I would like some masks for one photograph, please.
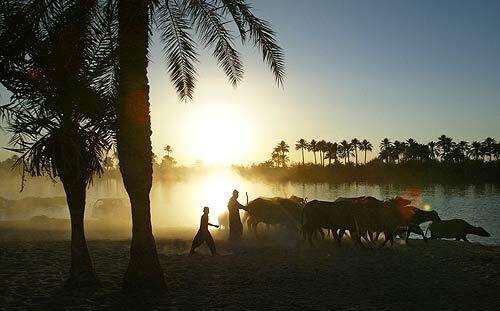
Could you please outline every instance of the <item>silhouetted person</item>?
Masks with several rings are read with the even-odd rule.
[[[212,255],[216,255],[216,249],[214,241],[208,229],[208,226],[212,226],[217,228],[220,226],[209,223],[208,219],[209,209],[208,207],[204,207],[200,222],[200,226],[199,230],[195,236],[193,240],[191,249],[190,254],[194,253],[195,249],[205,242],[210,249]]]
[[[238,195],[238,191],[234,189],[232,196],[228,202],[229,220],[229,241],[235,242],[241,240],[243,231],[243,226],[240,218],[239,209],[243,209],[245,207],[237,201]]]

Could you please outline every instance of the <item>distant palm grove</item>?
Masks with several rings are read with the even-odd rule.
[[[377,160],[387,164],[400,164],[410,162],[423,162],[434,161],[458,163],[469,161],[492,161],[500,159],[500,144],[490,136],[482,141],[474,141],[470,143],[466,141],[456,141],[445,135],[441,135],[437,140],[426,143],[420,143],[412,138],[402,141],[396,140],[392,141],[388,138],[384,138],[379,144],[379,152]],[[360,140],[354,137],[351,141],[343,140],[339,143],[313,139],[309,142],[304,139],[299,139],[295,144],[295,150],[300,151],[302,165],[306,165],[305,153],[310,152],[313,156],[313,164],[323,166],[338,164],[351,164],[358,165],[367,164],[367,154],[373,152],[373,144],[366,139]],[[290,153],[290,146],[284,141],[280,141],[272,151],[270,160],[261,164],[262,166],[277,167],[286,167],[290,160],[288,153]]]
[[[274,147],[268,160],[250,167],[237,166],[236,168],[240,175],[251,178],[262,178],[274,181],[311,182],[342,182],[411,183],[469,183],[500,182],[500,144],[494,139],[490,137],[472,142],[456,141],[446,135],[442,135],[435,140],[427,143],[420,143],[411,137],[404,141],[392,140],[386,137],[377,143],[355,138],[348,141],[333,142],[313,139],[309,141],[302,139],[297,140],[292,149],[288,143],[281,141]],[[289,155],[294,149],[299,155],[299,161],[291,163]],[[373,154],[378,144],[379,153],[374,156]]]

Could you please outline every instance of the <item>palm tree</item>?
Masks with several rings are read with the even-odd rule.
[[[11,135],[10,149],[21,155],[15,163],[22,167],[23,174],[34,176],[49,175],[52,179],[59,178],[63,186],[70,214],[71,232],[71,260],[70,275],[65,284],[70,287],[88,286],[98,283],[85,238],[84,221],[86,190],[95,175],[100,175],[104,169],[107,153],[113,142],[110,127],[113,121],[114,87],[106,75],[113,51],[109,47],[109,35],[102,26],[89,16],[87,8],[88,2],[77,2],[66,4],[50,14],[51,23],[37,23],[31,14],[20,14],[33,10],[32,4],[7,2],[0,8],[0,41],[4,43],[0,51],[0,81],[12,95],[9,103],[0,107],[0,111],[8,126],[8,131]]]
[[[286,155],[289,151],[289,145],[284,142],[283,140],[279,142],[275,148],[275,150],[281,157],[281,161],[282,167],[285,167],[285,163]]]
[[[319,140],[317,144],[317,148],[320,154],[320,162],[323,167],[324,165],[324,154],[326,150],[326,141],[324,140]]]
[[[409,138],[406,142],[406,147],[404,150],[405,158],[409,160],[414,160],[418,157],[419,145],[417,141],[412,138]]]
[[[454,145],[452,138],[448,137],[447,136],[443,134],[438,138],[438,142],[436,144],[440,151],[441,157],[444,161],[448,160],[448,155],[451,151]]]
[[[166,156],[170,157],[170,155],[173,151],[171,146],[169,145],[168,145],[163,148],[163,149],[166,154]]]
[[[298,150],[300,150],[302,155],[302,165],[306,164],[305,163],[304,156],[304,149],[307,149],[307,144],[306,140],[302,139],[300,139],[296,142],[295,147],[295,149]]]
[[[486,157],[487,156],[489,156],[489,161],[491,161],[493,156],[495,152],[495,146],[496,142],[495,139],[491,138],[492,137],[487,137],[483,142],[482,144],[484,148]]]
[[[434,141],[430,141],[427,145],[429,149],[429,154],[431,159],[435,159],[439,154],[437,151],[436,144]]]
[[[496,160],[500,159],[500,143],[496,143],[498,144],[495,144],[494,155]]]
[[[354,150],[355,156],[355,164],[357,167],[358,163],[358,153],[357,155],[358,148],[360,144],[359,140],[357,138],[353,138],[351,141],[351,145],[353,150]]]
[[[380,157],[383,159],[385,159],[386,163],[389,163],[390,151],[391,151],[392,145],[389,139],[388,138],[384,138],[381,142],[380,147]]]
[[[360,151],[364,151],[364,164],[366,164],[367,153],[368,151],[372,152],[373,151],[373,147],[371,143],[366,139],[365,139],[360,143],[359,148]]]
[[[331,160],[337,161],[338,147],[337,143],[335,143],[327,142],[326,147],[326,151],[324,157],[324,158],[329,160],[329,165],[331,165]]]
[[[317,165],[317,162],[316,153],[318,150],[317,141],[313,139],[312,139],[308,145],[308,150],[312,152],[313,152],[314,158],[314,164]]]
[[[390,154],[391,153],[390,157],[396,160],[399,165],[400,162],[400,156],[405,154],[406,150],[406,144],[397,140],[395,140],[392,145]]]
[[[278,85],[283,85],[284,77],[284,57],[282,51],[276,42],[274,33],[267,22],[255,16],[246,0],[196,1],[181,0],[177,1],[148,1],[144,0],[126,1],[118,1],[118,28],[119,60],[117,113],[118,121],[117,146],[121,171],[125,187],[130,197],[133,219],[133,232],[129,265],[126,272],[124,286],[128,288],[164,288],[165,284],[162,271],[157,257],[156,246],[151,227],[149,194],[152,182],[151,151],[151,131],[148,77],[147,76],[149,37],[152,26],[158,25],[161,35],[170,76],[180,98],[184,100],[192,98],[195,86],[196,64],[198,55],[192,36],[194,32],[199,38],[203,47],[213,49],[213,55],[233,85],[237,85],[242,78],[243,68],[238,51],[233,47],[234,37],[227,22],[233,20],[242,42],[249,42],[260,48],[264,60],[270,68]]]
[[[471,144],[471,146],[469,149],[469,156],[470,156],[475,160],[479,160],[479,159],[482,155],[482,147],[481,143],[477,141],[473,141]]]
[[[348,162],[345,162],[345,164],[350,163],[349,157],[352,150],[352,147],[350,143],[349,144],[346,140],[342,140],[340,144],[342,152],[342,154],[343,158]]]
[[[278,148],[274,148],[272,153],[271,154],[271,160],[274,164],[275,162],[276,167],[280,167],[281,159],[281,155],[277,149]]]

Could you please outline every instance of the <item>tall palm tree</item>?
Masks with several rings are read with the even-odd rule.
[[[70,275],[66,282],[68,287],[81,287],[98,283],[85,238],[84,221],[86,190],[95,175],[103,173],[107,153],[113,142],[110,127],[113,121],[113,109],[114,91],[112,80],[107,74],[113,62],[109,33],[89,14],[88,2],[72,2],[51,11],[49,24],[45,21],[38,22],[33,12],[34,4],[15,1],[5,1],[0,8],[0,62],[0,81],[12,94],[10,102],[0,107],[0,112],[7,122],[8,130],[12,137],[10,150],[17,152],[21,155],[16,164],[22,166],[23,174],[34,176],[47,175],[54,179],[58,177],[63,186],[70,214],[71,232],[71,260]]]
[[[244,0],[222,0],[218,1],[200,0],[149,0],[118,1],[118,26],[119,59],[117,115],[118,119],[117,146],[121,171],[125,187],[130,197],[133,219],[133,232],[129,265],[126,272],[124,286],[128,288],[164,288],[165,284],[162,270],[159,264],[154,237],[151,228],[149,195],[152,183],[151,148],[151,131],[148,77],[147,78],[148,55],[151,27],[158,25],[161,35],[170,77],[181,99],[192,99],[195,84],[196,64],[198,55],[192,35],[193,32],[200,38],[201,46],[212,49],[213,55],[233,85],[237,85],[242,78],[243,68],[239,53],[234,47],[234,37],[227,22],[233,21],[242,42],[248,42],[258,47],[261,51],[263,59],[270,68],[278,85],[283,85],[284,77],[284,56],[275,39],[275,35],[269,24],[252,13],[250,5]]]
[[[306,164],[305,163],[304,156],[304,149],[307,149],[307,144],[306,140],[302,139],[300,139],[296,142],[295,147],[295,149],[301,151],[302,159],[302,165]]]
[[[359,148],[360,151],[364,151],[364,164],[366,164],[367,153],[368,151],[371,152],[373,151],[373,147],[371,143],[366,139],[365,139],[360,143]]]
[[[357,138],[353,138],[351,141],[351,145],[353,150],[354,150],[355,156],[355,165],[358,166],[358,155],[357,151],[360,144],[359,140]]]
[[[487,137],[483,142],[482,144],[484,148],[486,157],[487,156],[489,156],[489,161],[491,161],[494,154],[495,145],[496,143],[495,139],[491,138],[492,137]]]
[[[318,140],[317,148],[320,154],[320,162],[323,167],[324,165],[324,154],[326,150],[326,141],[324,140],[320,140],[319,142]]]
[[[342,156],[343,156],[345,160],[345,164],[350,163],[350,159],[349,159],[352,148],[351,144],[349,143],[345,140],[342,140],[340,144],[342,152]]]
[[[289,151],[289,145],[283,140],[279,142],[275,148],[275,151],[279,153],[281,157],[281,163],[282,167],[285,167],[285,160],[287,156],[286,155]]]
[[[390,152],[392,147],[392,144],[388,138],[385,138],[381,141],[380,146],[380,157],[383,159],[385,159],[386,163],[389,163]]]
[[[317,162],[316,153],[318,150],[317,141],[313,139],[312,139],[308,145],[308,150],[312,152],[313,152],[314,158],[314,164],[317,165]]]

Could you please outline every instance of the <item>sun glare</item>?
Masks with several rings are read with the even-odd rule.
[[[198,160],[202,161],[206,164],[229,164],[238,163],[243,160],[251,138],[249,125],[243,112],[236,110],[229,105],[223,105],[219,104],[207,105],[196,113],[191,121],[188,145],[192,155]]]
[[[233,189],[237,186],[237,182],[232,178],[226,174],[220,173],[210,176],[201,186],[202,191],[199,199],[199,206],[208,206],[210,209],[210,218],[212,223],[217,223],[217,218],[220,214],[224,213],[227,209],[227,204]]]

